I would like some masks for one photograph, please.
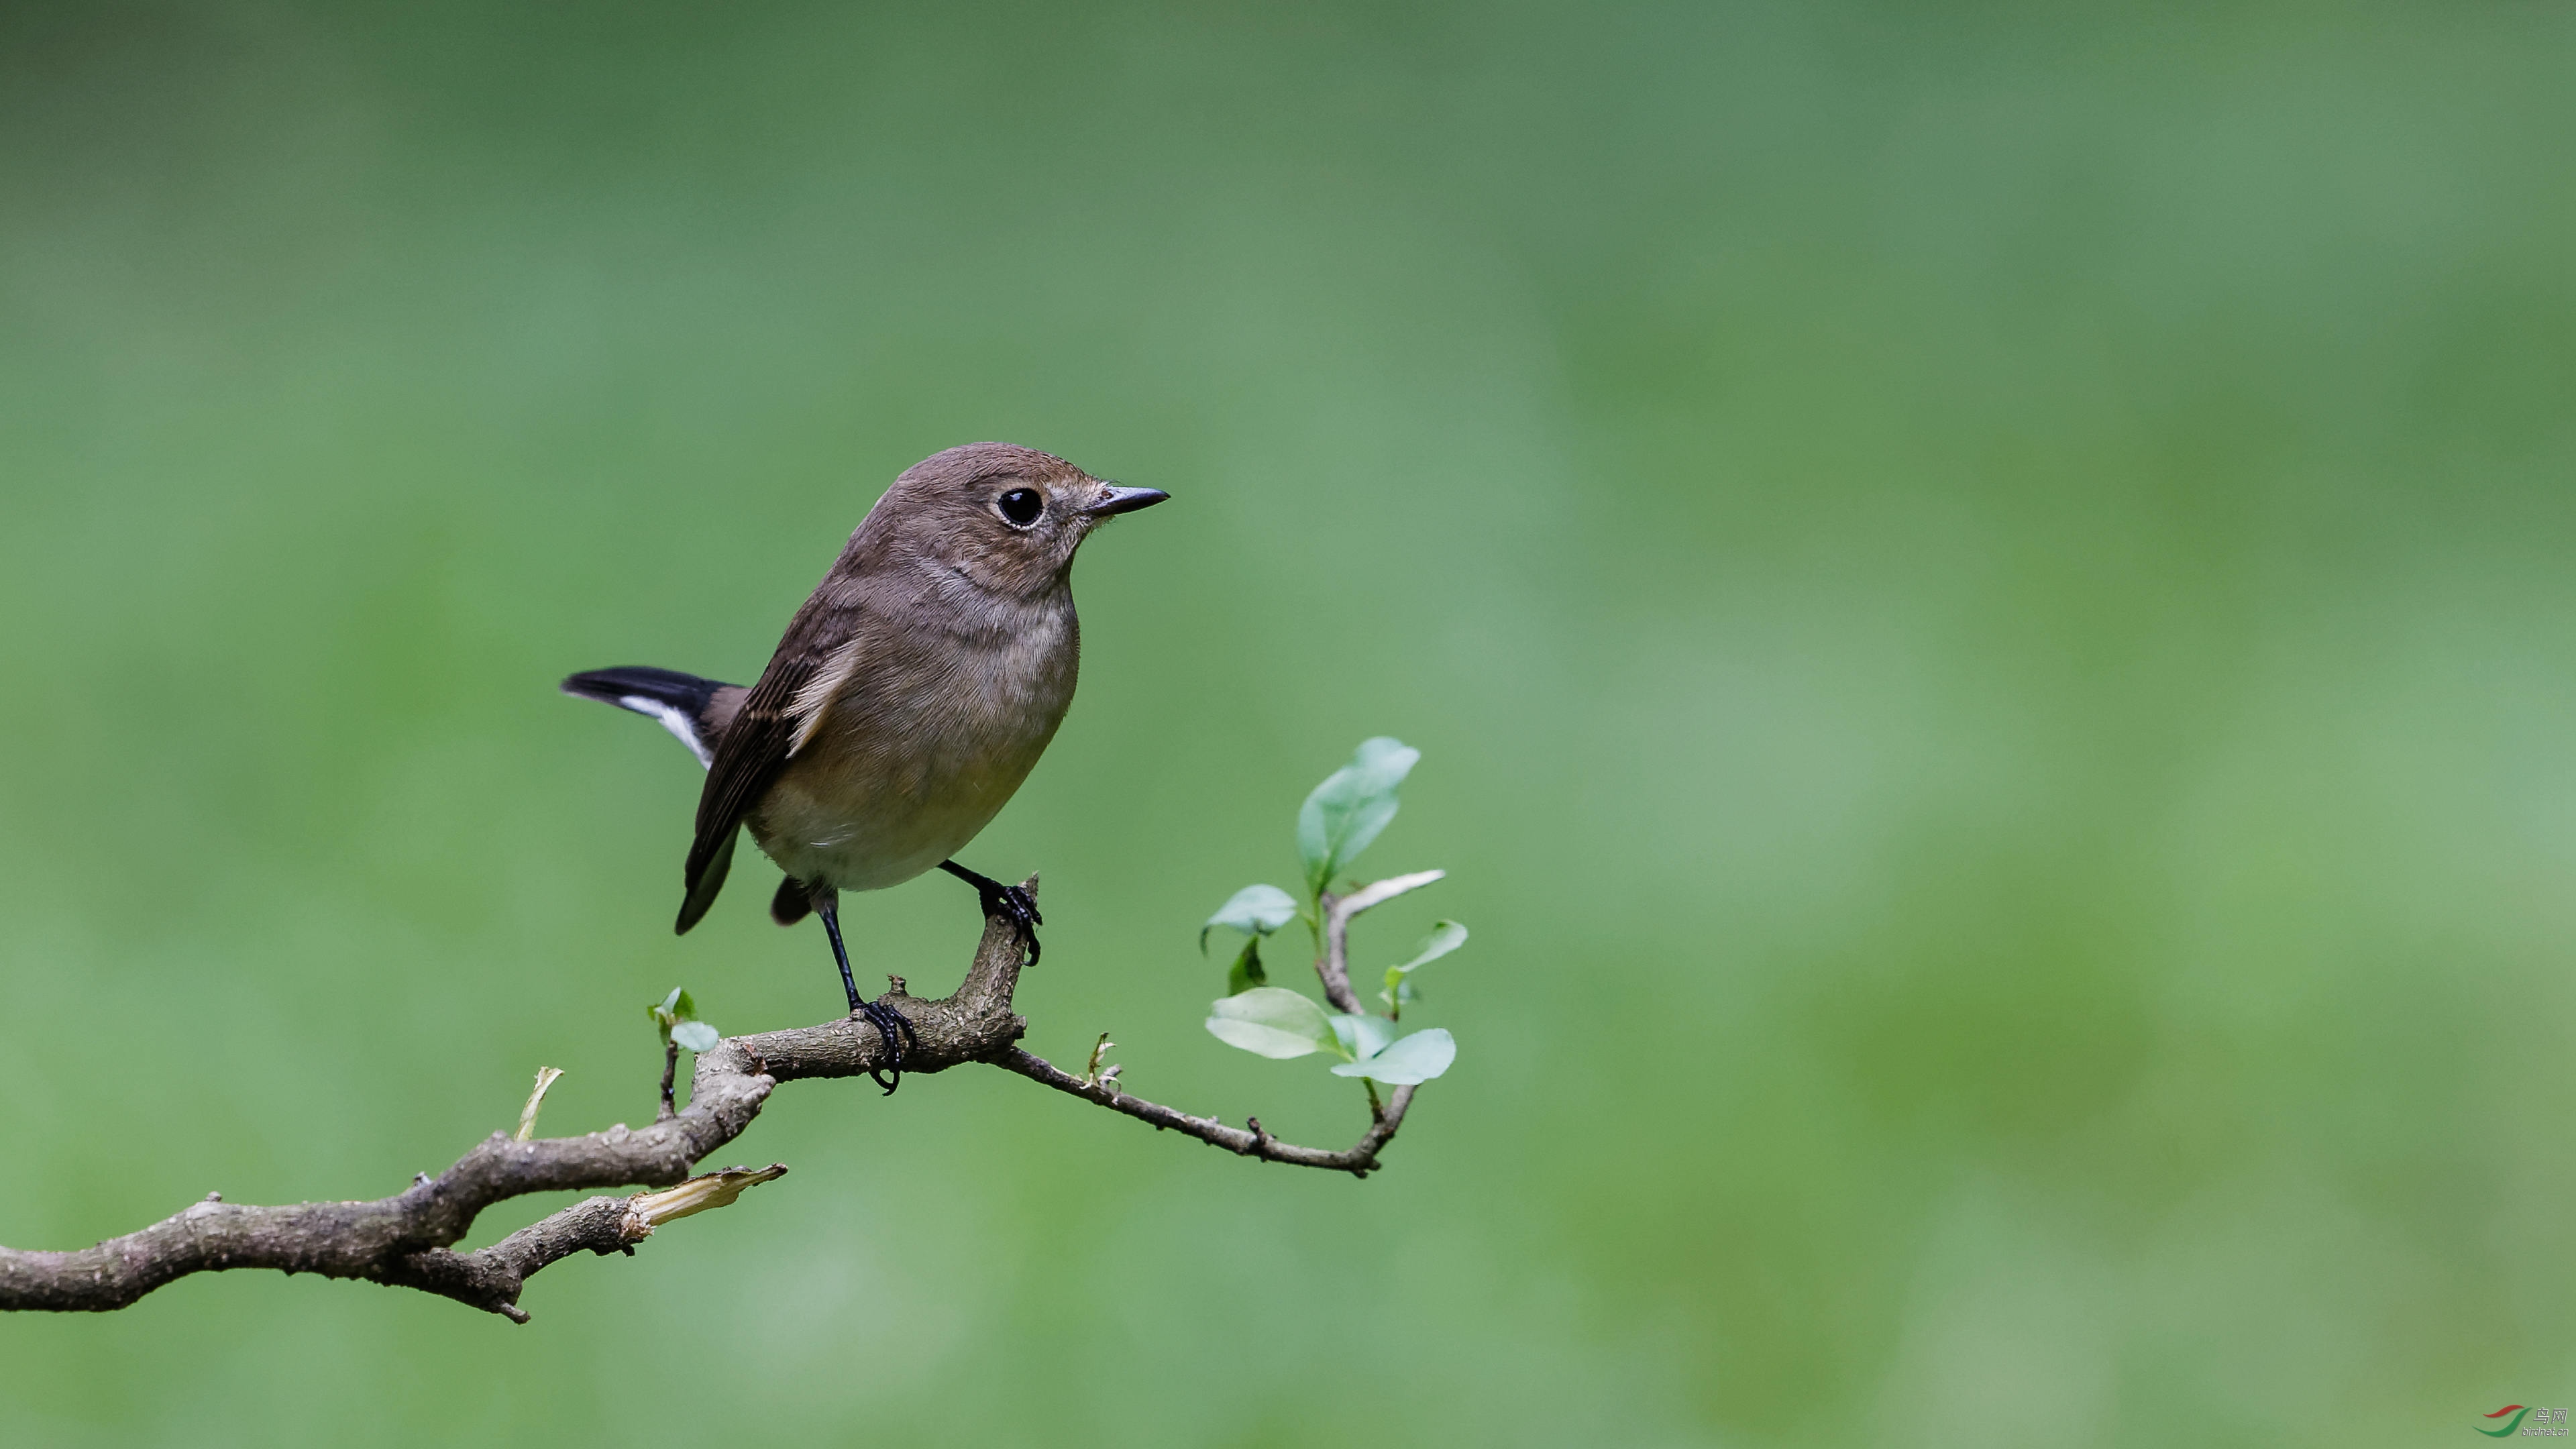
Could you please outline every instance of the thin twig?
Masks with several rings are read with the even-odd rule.
[[[536,1075],[532,1092],[524,1106],[514,1140],[525,1142],[532,1139],[544,1098],[550,1088],[563,1074],[561,1069],[547,1066],[540,1068]]]
[[[1349,1172],[1362,1177],[1379,1168],[1378,1152],[1394,1137],[1415,1090],[1412,1086],[1398,1088],[1391,1104],[1351,1148],[1336,1151],[1283,1143],[1263,1130],[1233,1128],[1214,1118],[1196,1117],[1063,1071],[1036,1055],[1016,1047],[993,1063],[1066,1093],[1167,1130],[1174,1130],[1240,1155],[1301,1166]]]

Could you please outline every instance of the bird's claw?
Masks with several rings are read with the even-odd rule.
[[[875,1027],[886,1045],[889,1060],[885,1068],[869,1068],[867,1074],[886,1095],[891,1095],[899,1084],[902,1075],[906,1044],[918,1047],[918,1040],[910,1021],[899,1011],[875,1001],[861,1001],[854,1013]]]
[[[1017,885],[979,888],[982,910],[987,919],[1002,917],[1010,920],[1028,949],[1028,965],[1036,965],[1042,952],[1035,928],[1043,924],[1043,918],[1029,892]]]

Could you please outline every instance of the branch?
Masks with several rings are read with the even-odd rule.
[[[1379,880],[1340,898],[1323,891],[1318,899],[1324,916],[1324,952],[1315,965],[1328,1001],[1340,1012],[1357,1016],[1363,1010],[1349,983],[1347,971],[1347,937],[1350,921],[1357,915],[1388,900],[1445,878],[1445,871],[1436,869]]]
[[[227,1205],[217,1193],[148,1228],[77,1251],[53,1252],[0,1248],[0,1310],[105,1311],[126,1307],[165,1283],[196,1272],[265,1268],[420,1289],[526,1323],[518,1298],[529,1275],[576,1252],[629,1253],[662,1222],[728,1203],[745,1187],[783,1175],[784,1166],[690,1178],[691,1168],[745,1131],[775,1087],[787,1081],[861,1076],[891,1066],[883,1039],[862,1018],[848,1017],[805,1028],[726,1039],[697,1057],[689,1106],[638,1130],[622,1124],[585,1136],[522,1141],[497,1131],[435,1178],[423,1174],[402,1193],[374,1200],[269,1206]],[[1027,1025],[1011,1008],[1023,957],[1020,936],[1008,916],[989,917],[973,963],[956,993],[937,1002],[910,998],[899,977],[881,1002],[902,1012],[916,1029],[902,1069],[926,1076],[972,1061],[995,1065],[1124,1114],[1258,1159],[1367,1175],[1400,1125],[1415,1089],[1400,1088],[1354,1147],[1336,1152],[1281,1143],[1250,1118],[1242,1130],[1125,1095],[1116,1088],[1069,1075],[1016,1046]],[[670,1187],[666,1192],[588,1198],[472,1253],[453,1252],[484,1209],[523,1194],[636,1186]]]
[[[1213,1118],[1200,1118],[1121,1092],[1114,1085],[1096,1082],[1070,1074],[1027,1051],[1014,1048],[995,1064],[1068,1094],[1146,1122],[1161,1130],[1176,1130],[1239,1155],[1293,1165],[1345,1171],[1362,1178],[1380,1166],[1376,1155],[1396,1133],[1416,1089],[1410,1086],[1400,1087],[1369,1129],[1350,1149],[1335,1151],[1283,1143],[1261,1128],[1257,1118],[1247,1118],[1247,1129],[1232,1128]]]

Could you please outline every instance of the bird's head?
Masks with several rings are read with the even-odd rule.
[[[883,528],[881,543],[896,553],[948,569],[995,593],[1026,597],[1061,586],[1081,541],[1108,519],[1167,500],[1164,492],[1097,479],[1059,457],[1016,445],[986,441],[940,451],[903,472],[862,525],[862,534]]]

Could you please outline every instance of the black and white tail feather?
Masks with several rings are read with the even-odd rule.
[[[714,751],[705,734],[705,720],[718,691],[731,687],[721,682],[671,670],[638,666],[589,671],[568,677],[559,686],[564,693],[596,700],[653,718],[690,750],[703,768],[711,765]]]

